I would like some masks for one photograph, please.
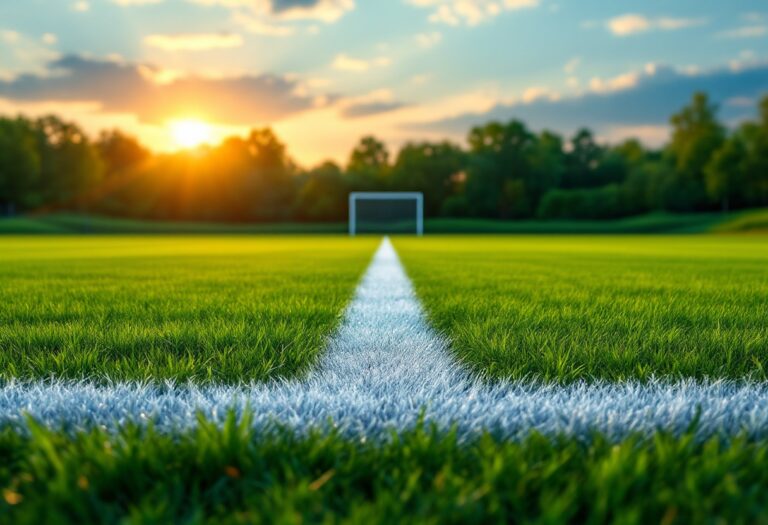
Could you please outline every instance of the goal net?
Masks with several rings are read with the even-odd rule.
[[[366,233],[405,233],[423,235],[423,194],[419,192],[352,192],[349,197],[349,231],[350,235]]]

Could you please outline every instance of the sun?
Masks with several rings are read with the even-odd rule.
[[[199,120],[189,119],[183,120],[177,120],[170,123],[170,128],[171,134],[176,145],[182,148],[195,148],[202,144],[210,141],[212,136],[211,126]]]

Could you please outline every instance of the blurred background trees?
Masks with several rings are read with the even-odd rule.
[[[717,108],[704,93],[696,93],[689,104],[671,117],[671,139],[665,147],[653,151],[634,139],[610,146],[601,142],[586,128],[567,138],[550,131],[534,131],[521,121],[492,122],[471,129],[465,148],[447,141],[407,143],[394,156],[383,142],[372,136],[361,138],[344,167],[329,161],[309,169],[300,169],[290,158],[286,147],[270,129],[254,129],[246,138],[230,137],[217,146],[165,154],[152,153],[136,139],[118,130],[105,131],[93,142],[77,125],[52,116],[38,119],[0,118],[0,215],[67,210],[154,219],[222,221],[344,221],[349,191],[424,191],[426,216],[475,217],[498,219],[607,219],[656,211],[693,212],[768,206],[768,96],[759,103],[759,117],[730,131],[717,119]]]

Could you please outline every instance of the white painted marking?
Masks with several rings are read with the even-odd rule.
[[[340,327],[317,369],[301,380],[242,386],[150,385],[125,382],[109,386],[58,381],[12,382],[0,387],[0,423],[25,427],[24,412],[51,427],[65,426],[72,429],[97,426],[113,429],[127,422],[153,420],[159,430],[168,432],[195,426],[198,411],[215,420],[223,420],[229,409],[253,411],[256,426],[267,430],[276,424],[301,432],[331,424],[350,437],[385,437],[392,431],[413,428],[421,417],[443,429],[455,426],[463,438],[488,430],[509,439],[519,439],[534,430],[549,435],[564,434],[586,439],[597,430],[616,440],[636,432],[649,434],[660,428],[677,433],[684,432],[698,415],[698,435],[730,435],[745,432],[754,437],[768,437],[768,384],[749,382],[707,381],[597,383],[562,386],[513,382],[488,385],[473,379],[451,356],[446,342],[428,326],[422,308],[390,242],[385,239],[362,281]]]

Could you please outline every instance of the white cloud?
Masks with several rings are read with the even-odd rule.
[[[717,34],[721,38],[732,38],[736,39],[743,38],[759,38],[768,35],[768,25],[751,25],[721,32]]]
[[[163,2],[165,0],[112,0],[112,2],[118,5],[123,6],[139,6],[144,5],[155,4]]]
[[[16,31],[12,30],[0,30],[0,40],[8,44],[15,44],[19,42],[21,38],[21,34]]]
[[[598,77],[591,78],[589,86],[591,91],[599,94],[603,94],[626,90],[636,87],[642,79],[647,79],[656,75],[658,68],[655,63],[648,63],[642,71],[634,71],[625,73],[609,78],[605,79]]]
[[[706,20],[699,18],[676,18],[668,17],[650,18],[639,14],[629,13],[609,19],[606,24],[609,31],[615,35],[623,37],[655,30],[663,30],[668,31],[681,29],[704,24]]]
[[[365,72],[376,67],[384,67],[391,64],[391,59],[384,56],[369,60],[351,57],[343,53],[336,56],[332,64],[333,68],[340,71],[355,72]]]
[[[423,33],[416,35],[415,39],[418,44],[424,48],[431,48],[435,46],[442,41],[442,34],[439,32],[432,32],[430,33]]]
[[[355,0],[226,0],[187,0],[191,2],[203,5],[217,5],[226,7],[236,11],[247,12],[254,16],[275,20],[317,20],[327,23],[332,23],[338,20],[345,14],[355,8]]]
[[[242,47],[243,41],[241,36],[237,34],[201,34],[185,34],[169,35],[159,34],[149,35],[144,38],[145,45],[167,51],[201,51],[215,49]]]
[[[540,4],[540,0],[406,0],[412,5],[422,8],[431,8],[432,12],[429,17],[430,22],[455,26],[463,24],[475,26],[506,11],[510,11],[536,7]]]
[[[58,38],[55,34],[51,33],[46,33],[42,35],[41,40],[44,44],[50,45],[54,45],[58,42]]]
[[[563,68],[564,72],[569,75],[573,75],[581,64],[582,60],[580,57],[574,57],[565,64]]]
[[[286,37],[294,35],[296,31],[295,27],[289,25],[273,23],[268,22],[261,18],[241,12],[237,12],[233,14],[233,21],[241,26],[246,30],[252,33],[265,36],[280,37]]]
[[[44,34],[42,38],[26,36],[17,31],[9,29],[0,29],[0,55],[2,62],[1,71],[3,79],[13,79],[18,73],[45,73],[47,63],[58,58],[59,54],[49,46]]]
[[[597,77],[592,78],[590,81],[590,90],[597,93],[607,93],[629,89],[636,86],[640,77],[637,73],[626,73],[612,78],[604,79]]]
[[[541,99],[546,99],[554,101],[559,99],[560,95],[546,87],[537,86],[533,86],[524,90],[521,98],[522,103],[527,104],[534,102]]]

